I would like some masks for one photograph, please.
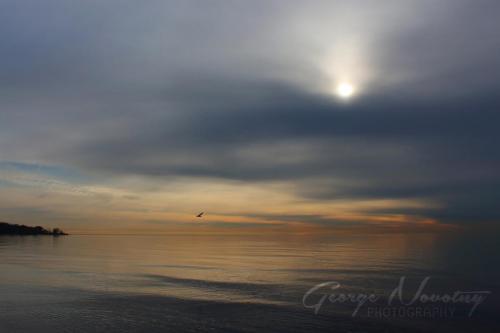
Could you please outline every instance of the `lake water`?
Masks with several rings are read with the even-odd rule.
[[[37,236],[17,237],[0,236],[0,329],[0,333],[49,332],[407,332],[490,332],[499,331],[498,317],[500,284],[498,262],[500,250],[495,236],[458,233],[452,234],[377,234],[322,236],[318,235],[206,236],[113,236],[75,235],[64,237]]]

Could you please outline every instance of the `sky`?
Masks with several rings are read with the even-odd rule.
[[[214,227],[226,230],[319,230],[342,228],[454,228],[495,226],[500,219],[499,89],[500,85],[500,2],[487,0],[349,1],[256,1],[0,0],[0,221],[57,226],[76,232],[204,231]],[[341,83],[354,90],[348,98],[337,93]],[[207,212],[202,221],[194,216],[201,211]]]

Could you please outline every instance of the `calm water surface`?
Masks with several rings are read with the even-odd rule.
[[[497,330],[499,278],[498,261],[499,248],[495,237],[482,235],[410,234],[378,234],[372,235],[312,236],[102,236],[74,235],[66,237],[0,237],[0,289],[2,300],[0,307],[0,332],[290,332],[402,332],[466,332],[480,330],[492,332]],[[400,283],[405,276],[403,299],[410,301],[426,277],[431,277],[423,289],[424,294],[452,294],[456,291],[487,291],[484,301],[468,316],[472,303],[435,303],[391,304],[401,312],[383,315],[377,309],[388,308],[387,298]],[[343,295],[377,295],[377,302],[366,302],[353,317],[357,303],[340,299],[325,298],[316,315],[312,305],[318,305],[324,295]],[[304,300],[304,295],[315,286],[324,282],[330,283],[312,293]],[[418,307],[425,312],[415,316]]]

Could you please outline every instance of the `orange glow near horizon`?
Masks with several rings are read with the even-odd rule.
[[[34,206],[32,215],[29,209],[21,215],[17,214],[1,216],[8,222],[61,228],[71,233],[181,233],[220,232],[224,233],[285,232],[311,232],[328,230],[397,228],[404,229],[439,228],[446,227],[437,221],[424,216],[385,213],[388,211],[409,208],[415,210],[435,207],[430,203],[424,201],[403,199],[351,200],[309,200],[296,196],[293,185],[285,182],[273,182],[254,184],[205,180],[172,183],[166,188],[159,187],[152,190],[134,187],[129,184],[123,187],[87,186],[78,191],[69,191],[63,186],[54,189],[48,194],[35,188],[16,188],[0,193],[0,204],[15,210],[18,206],[20,211],[28,202]],[[201,211],[207,212],[201,219],[194,216]]]

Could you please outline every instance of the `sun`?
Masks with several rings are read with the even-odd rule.
[[[354,89],[353,85],[343,82],[345,83],[342,83],[338,84],[336,89],[338,96],[339,96],[344,99],[346,99],[350,98],[353,94],[355,89]]]

